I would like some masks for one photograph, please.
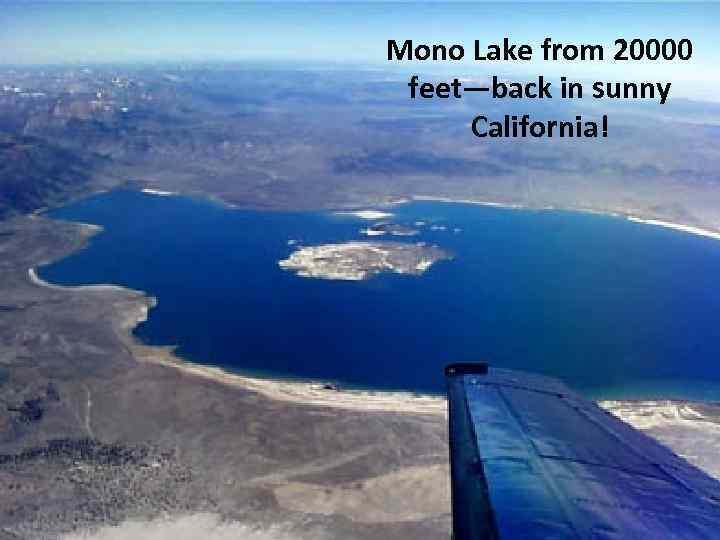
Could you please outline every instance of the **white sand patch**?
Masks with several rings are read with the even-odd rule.
[[[366,228],[360,230],[360,233],[365,235],[368,236],[381,236],[386,234],[386,231],[378,229]]]
[[[207,513],[165,518],[160,518],[149,521],[127,521],[117,526],[111,526],[103,527],[91,532],[87,531],[63,536],[60,540],[215,540],[295,540],[300,537],[289,535],[282,527],[278,526],[262,529],[253,527],[237,522],[222,521],[219,516]]]
[[[389,212],[367,209],[369,210],[347,211],[343,211],[335,212],[336,215],[347,215],[356,217],[361,219],[368,220],[375,220],[391,218],[395,215]]]
[[[422,467],[407,467],[391,473],[340,486],[330,486],[293,482],[277,487],[274,492],[279,504],[288,509],[306,513],[330,515],[341,514],[356,522],[367,523],[383,523],[417,521],[450,513],[450,491],[449,468],[445,465],[433,465]]]
[[[428,269],[432,266],[433,262],[434,261],[428,260],[420,260],[416,266],[416,270],[422,272],[426,271]]]
[[[166,191],[148,188],[145,188],[141,190],[142,193],[151,195],[160,196],[170,196],[178,194],[175,192]]]
[[[708,405],[668,401],[601,401],[600,405],[634,427],[654,437],[676,453],[714,477],[720,479],[720,416],[711,416],[704,413]]]

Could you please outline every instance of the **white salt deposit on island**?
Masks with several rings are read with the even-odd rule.
[[[381,236],[386,234],[386,231],[381,229],[365,228],[360,230],[360,233],[367,236]]]
[[[392,213],[383,211],[368,209],[367,210],[347,211],[342,211],[336,212],[336,215],[347,215],[356,217],[361,219],[368,220],[374,220],[385,219],[393,217],[395,215]]]
[[[176,193],[168,191],[158,190],[149,188],[145,188],[141,190],[142,193],[151,195],[160,196],[171,196],[176,194]]]
[[[421,272],[423,272],[430,268],[434,261],[430,260],[421,260],[416,264],[416,269]]]
[[[278,265],[284,269],[294,271],[298,276],[334,280],[358,281],[370,278],[382,272],[391,272],[401,274],[418,275],[423,273],[437,261],[452,258],[449,254],[437,247],[395,242],[354,242],[308,246],[296,250],[286,259],[278,261]]]

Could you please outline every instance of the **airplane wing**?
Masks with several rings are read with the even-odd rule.
[[[559,381],[538,375],[492,368],[484,364],[452,364],[446,368],[449,410],[453,527],[454,540],[657,539],[668,540],[720,539],[720,483],[672,452],[661,444],[571,391]]]

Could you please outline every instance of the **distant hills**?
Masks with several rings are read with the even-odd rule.
[[[15,213],[27,213],[49,204],[60,202],[72,194],[79,193],[88,188],[94,164],[73,152],[54,145],[37,137],[19,136],[0,134],[0,217]]]
[[[108,189],[128,182],[161,190],[207,194],[246,208],[299,209],[354,207],[415,196],[488,201],[534,208],[558,207],[620,213],[720,230],[720,105],[672,98],[664,106],[640,101],[613,103],[594,100],[569,100],[497,102],[480,96],[429,103],[414,102],[406,96],[406,80],[395,72],[288,67],[262,70],[242,64],[195,65],[191,66],[125,66],[0,68],[0,215],[33,210],[94,189]],[[533,139],[479,140],[470,133],[469,122],[477,115],[527,114],[540,119],[609,115],[609,138],[601,140]]]

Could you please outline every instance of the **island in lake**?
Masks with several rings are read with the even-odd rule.
[[[285,269],[296,271],[298,276],[337,280],[364,280],[383,272],[392,272],[402,274],[420,275],[438,261],[450,259],[451,255],[438,247],[420,243],[414,244],[395,242],[353,242],[327,244],[303,247],[295,251],[286,259],[279,261],[279,266]]]
[[[379,236],[387,234],[395,236],[413,236],[419,234],[418,230],[398,224],[386,222],[380,222],[361,230],[361,234],[368,236]]]

